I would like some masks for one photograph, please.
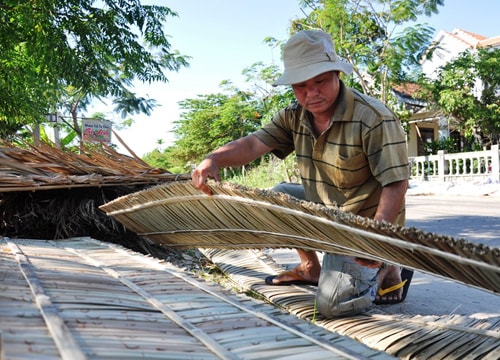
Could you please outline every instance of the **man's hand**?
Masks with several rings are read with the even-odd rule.
[[[268,152],[272,149],[260,141],[257,137],[251,134],[233,141],[219,148],[206,157],[196,168],[192,174],[192,185],[207,194],[212,195],[211,191],[206,184],[207,179],[212,179],[220,182],[220,167],[224,168],[232,166],[241,166],[247,164]]]
[[[215,161],[209,157],[207,157],[196,167],[191,176],[192,178],[192,185],[207,194],[212,195],[211,191],[206,184],[207,179],[213,179],[220,182],[220,170]]]

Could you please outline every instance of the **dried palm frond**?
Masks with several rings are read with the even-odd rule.
[[[153,168],[140,159],[119,153],[112,148],[104,144],[99,148],[89,149],[85,152],[78,154],[60,149],[45,143],[34,146],[27,144],[25,148],[15,147],[5,143],[0,143],[0,192],[49,190],[50,189],[63,189],[89,187],[115,186],[154,185],[176,180],[186,180],[190,178],[190,174],[175,174],[163,169]]]
[[[500,249],[432,233],[427,233],[414,228],[399,227],[385,222],[379,222],[313,203],[299,200],[286,195],[224,183],[209,185],[213,192],[213,196],[203,194],[188,182],[172,182],[118,198],[100,207],[104,211],[131,230],[155,242],[173,247],[185,248],[192,247],[236,249],[251,248],[298,248],[367,257],[401,265],[458,281],[496,293],[500,293]]]

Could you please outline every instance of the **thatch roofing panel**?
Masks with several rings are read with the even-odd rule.
[[[224,183],[212,183],[210,187],[214,195],[209,196],[201,193],[188,182],[172,182],[121,197],[101,206],[101,209],[131,230],[158,243],[171,247],[188,248],[213,248],[236,249],[263,248],[298,248],[368,257],[408,267],[451,279],[496,293],[500,293],[500,249],[432,233],[426,233],[417,229],[400,227],[384,222],[379,222],[312,203],[298,200],[286,195]]]
[[[63,241],[19,240],[3,238],[0,242],[0,277],[8,279],[9,297],[0,296],[0,331],[2,335],[2,353],[5,358],[25,358],[29,357],[59,359],[103,359],[108,357],[124,359],[145,358],[172,359],[190,358],[197,359],[251,359],[259,357],[262,351],[282,358],[294,353],[316,355],[308,358],[361,359],[374,355],[381,359],[390,358],[387,354],[373,350],[351,339],[332,335],[337,340],[330,345],[320,338],[330,333],[306,323],[299,333],[286,323],[277,322],[265,312],[275,312],[274,308],[267,304],[267,310],[254,311],[252,307],[265,305],[248,298],[245,305],[216,286],[205,284],[179,269],[117,246],[82,237]],[[107,292],[101,286],[107,283],[112,291]],[[53,276],[60,267],[59,281]],[[290,323],[300,321],[294,317],[288,317]],[[96,281],[98,272],[105,281]],[[24,277],[17,276],[22,270]],[[20,311],[11,311],[17,307]]]
[[[249,250],[204,249],[203,253],[216,263],[233,282],[234,286],[240,291],[254,291],[278,307],[285,309],[289,312],[334,332],[352,337],[373,348],[381,350],[402,359],[442,359],[446,358],[495,359],[500,358],[500,318],[496,317],[483,319],[459,315],[412,316],[403,314],[405,305],[392,307],[386,310],[377,306],[363,315],[335,318],[326,318],[315,312],[315,298],[316,288],[308,286],[268,286],[262,280],[263,274],[280,273],[284,269],[261,251]]]

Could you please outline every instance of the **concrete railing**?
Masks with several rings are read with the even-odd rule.
[[[492,182],[496,183],[500,182],[500,159],[499,144],[492,146],[491,150],[472,152],[446,154],[444,151],[440,150],[437,155],[410,157],[410,162],[411,178],[427,181],[470,182]]]

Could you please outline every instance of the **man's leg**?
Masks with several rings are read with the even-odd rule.
[[[378,286],[386,287],[397,284],[402,280],[399,271],[399,267],[389,266],[379,272],[379,267],[370,267],[371,260],[366,264],[361,265],[362,261],[353,257],[331,254],[325,254],[323,258],[323,265],[321,266],[315,251],[297,250],[302,263],[290,271],[309,281],[319,282],[316,304],[319,312],[327,317],[351,315],[365,311],[372,307],[374,300],[382,300],[401,299],[402,289],[395,292],[381,297],[376,294]],[[282,183],[274,187],[273,191],[285,193],[305,201],[305,193],[302,184]],[[278,285],[282,281],[293,280],[284,273],[283,276],[271,277],[271,283]]]
[[[280,285],[280,283],[296,280],[298,278],[302,279],[305,281],[313,283],[317,283],[319,279],[321,269],[321,265],[316,252],[297,249],[300,260],[300,264],[293,269],[287,272],[285,272],[275,277],[269,277],[265,279],[268,284]],[[282,183],[275,186],[272,190],[278,192],[285,193],[301,200],[305,200],[305,194],[303,186],[301,184],[293,183]]]
[[[377,289],[377,268],[371,268],[360,265],[354,261],[354,257],[332,254],[325,254],[323,258],[323,263],[316,298],[316,305],[318,312],[327,317],[333,317],[353,315],[369,310],[373,305]]]
[[[301,200],[306,200],[305,191],[303,185],[299,183],[288,183],[284,182],[277,185],[272,188],[272,191],[284,193],[294,197]]]

